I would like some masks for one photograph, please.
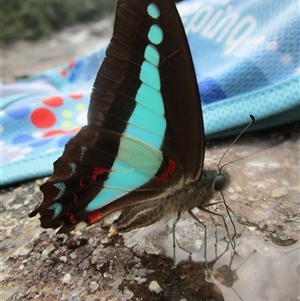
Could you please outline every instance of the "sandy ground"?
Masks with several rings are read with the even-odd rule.
[[[192,261],[188,260],[188,254],[176,246],[176,268],[172,267],[173,250],[171,233],[172,221],[165,220],[141,230],[135,230],[110,240],[99,223],[87,228],[82,228],[68,235],[56,235],[54,231],[41,229],[38,219],[29,219],[28,214],[41,201],[41,194],[38,188],[44,179],[15,184],[1,189],[1,238],[0,242],[2,283],[1,288],[2,300],[173,300],[231,300],[273,300],[299,300],[299,235],[300,231],[299,200],[299,134],[300,124],[296,123],[267,131],[249,134],[240,139],[225,158],[224,162],[240,159],[225,167],[231,175],[231,184],[224,194],[226,201],[234,213],[233,217],[239,236],[234,240],[236,251],[234,257],[221,219],[194,209],[195,214],[208,227],[207,256],[211,273],[210,281],[205,280],[206,269],[203,260],[203,227],[187,214],[183,215],[176,229],[176,236],[180,245],[192,253]],[[3,78],[8,81],[16,77],[30,76],[45,69],[63,64],[71,58],[98,48],[101,43],[99,36],[109,37],[111,21],[107,20],[102,25],[84,26],[69,29],[46,41],[33,44],[22,42],[3,50]],[[231,143],[232,138],[207,142],[206,167],[216,167],[219,159]],[[233,230],[222,203],[210,209],[225,216],[231,235]]]

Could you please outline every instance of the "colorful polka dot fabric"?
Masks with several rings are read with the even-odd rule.
[[[300,119],[299,75],[299,18],[298,3],[293,0],[281,1],[265,0],[243,1],[217,0],[211,1],[185,0],[178,5],[190,44],[201,94],[205,127],[207,138],[236,134],[249,120],[249,114],[255,115],[257,122],[253,125],[252,130],[262,129],[295,121]],[[2,124],[1,131],[2,158],[1,167],[1,186],[26,179],[50,175],[53,168],[53,162],[62,154],[65,144],[86,122],[86,116],[91,91],[96,74],[105,54],[105,47],[96,52],[80,58],[61,68],[50,70],[30,79],[3,85],[1,109]]]

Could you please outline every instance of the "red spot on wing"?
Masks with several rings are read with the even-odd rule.
[[[83,180],[84,179],[80,179],[79,181],[79,185],[80,187],[84,187]]]
[[[77,224],[77,222],[74,217],[74,215],[75,214],[68,212],[65,214],[69,217],[69,221],[70,220],[72,224]]]
[[[74,193],[73,195],[73,199],[76,204],[78,202],[78,198],[77,194]]]
[[[168,164],[164,171],[163,172],[160,176],[160,178],[164,181],[168,181],[168,180],[173,172],[174,172],[176,168],[176,164],[173,160],[169,159],[168,160]]]
[[[97,176],[105,173],[110,171],[109,169],[101,167],[94,167],[94,171],[93,169],[92,175],[91,177],[93,181],[96,181]]]
[[[96,211],[90,215],[88,217],[90,225],[91,224],[93,224],[99,221],[102,217],[101,211],[99,210]]]

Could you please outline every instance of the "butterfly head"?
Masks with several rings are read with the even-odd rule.
[[[230,177],[228,173],[224,171],[221,170],[220,169],[214,179],[213,183],[213,187],[215,191],[222,191],[226,188],[228,187],[230,181]]]
[[[228,173],[223,171],[223,167],[233,162],[228,162],[224,164],[221,167],[221,163],[223,159],[228,152],[235,143],[244,132],[252,125],[255,120],[254,116],[252,115],[250,115],[251,121],[234,140],[228,148],[224,153],[220,159],[218,165],[218,172],[214,179],[213,186],[214,190],[217,191],[223,191],[228,185],[230,181],[230,178]]]
[[[202,173],[201,178],[195,183],[190,185],[192,186],[195,185],[195,196],[194,194],[195,203],[193,203],[194,207],[202,208],[210,204],[213,199],[214,201],[216,194],[221,192],[229,186],[230,182],[230,176],[227,172],[223,170],[213,169],[204,169]]]

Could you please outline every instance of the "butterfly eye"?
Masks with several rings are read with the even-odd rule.
[[[226,178],[223,174],[218,174],[215,179],[213,184],[213,188],[217,191],[222,191],[225,187],[227,183]]]

